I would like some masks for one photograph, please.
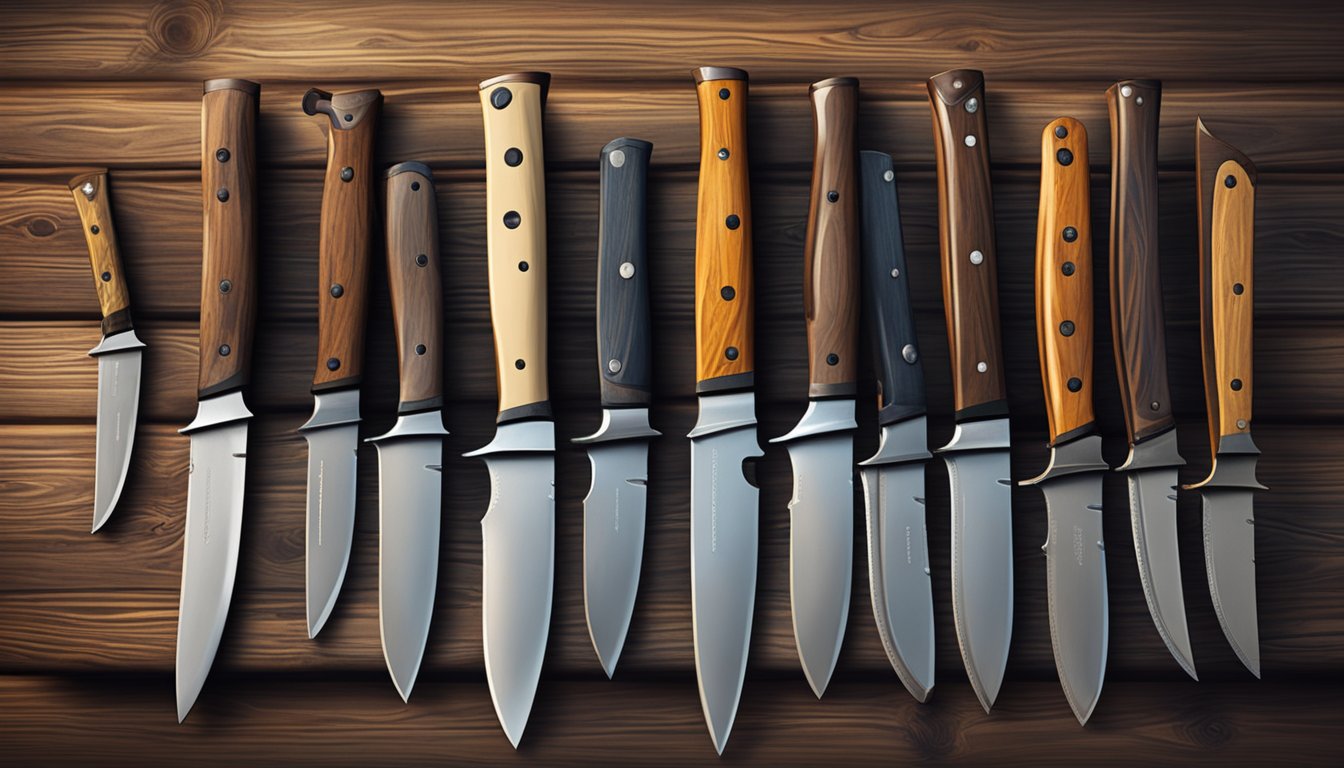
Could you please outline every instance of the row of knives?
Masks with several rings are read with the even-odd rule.
[[[809,405],[796,427],[781,437],[794,469],[790,545],[791,610],[801,667],[817,697],[826,690],[842,645],[850,604],[860,310],[877,353],[880,448],[858,467],[866,508],[868,567],[874,615],[886,653],[904,686],[922,702],[934,686],[934,619],[925,523],[926,401],[891,156],[856,148],[859,81],[833,77],[811,85],[815,146],[803,287],[809,362]],[[319,249],[318,348],[312,416],[300,430],[309,443],[305,581],[309,635],[315,638],[333,609],[345,575],[353,531],[361,381],[377,180],[384,185],[387,270],[400,371],[398,419],[374,444],[379,456],[379,618],[384,655],[398,693],[409,698],[424,653],[437,583],[444,401],[442,288],[434,180],[427,165],[404,161],[377,175],[373,152],[383,97],[377,89],[333,94],[313,88],[301,106],[322,125],[328,146]],[[478,89],[485,130],[489,286],[499,398],[496,438],[476,452],[490,471],[490,504],[482,521],[484,657],[491,695],[504,732],[516,747],[535,696],[551,618],[554,551],[554,424],[547,383],[547,273],[542,123],[549,76],[523,72],[485,80]],[[756,436],[751,232],[746,121],[747,73],[705,66],[695,71],[701,144],[695,270],[698,420],[691,434],[691,574],[694,651],[702,707],[715,748],[723,752],[741,697],[754,610],[758,546],[758,491],[742,472],[746,460],[763,455]],[[927,81],[936,145],[942,274],[956,416],[955,436],[942,449],[951,489],[953,610],[961,655],[977,697],[988,712],[1003,681],[1014,619],[1009,422],[1000,333],[984,78],[977,70],[952,70]],[[250,412],[245,402],[257,296],[256,83],[228,78],[204,83],[202,160],[203,256],[197,417],[185,428],[191,451],[176,667],[179,721],[194,704],[214,659],[229,607],[239,550]],[[1107,658],[1108,615],[1102,520],[1102,452],[1093,409],[1092,247],[1087,132],[1081,121],[1061,116],[1043,127],[1035,287],[1038,343],[1049,424],[1050,463],[1037,478],[1048,508],[1047,571],[1051,634],[1061,685],[1078,720],[1086,723],[1100,695]],[[584,504],[584,595],[590,636],[604,671],[613,675],[633,614],[643,552],[653,360],[645,199],[652,144],[622,137],[601,149],[597,324],[602,420],[595,434],[574,440],[588,449],[593,480]],[[1157,630],[1180,666],[1194,678],[1176,536],[1177,445],[1168,384],[1157,245],[1157,137],[1161,84],[1134,79],[1108,89],[1112,141],[1110,271],[1112,333],[1130,453],[1124,465],[1141,583]],[[1259,675],[1252,508],[1257,451],[1250,435],[1254,166],[1196,121],[1203,366],[1215,463],[1201,490],[1207,574],[1218,620],[1241,661]],[[104,319],[100,345],[94,531],[112,514],[130,462],[144,344],[135,336],[104,171],[72,179]]]

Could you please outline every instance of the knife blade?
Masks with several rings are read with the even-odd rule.
[[[1197,680],[1185,615],[1176,527],[1176,486],[1178,469],[1184,462],[1177,452],[1176,433],[1168,384],[1164,321],[1158,257],[1157,172],[1158,126],[1161,92],[1161,82],[1149,80],[1120,81],[1107,90],[1112,140],[1112,177],[1110,254],[1111,321],[1117,373],[1130,453],[1118,471],[1125,472],[1129,491],[1131,522],[1138,566],[1145,597],[1160,637],[1182,669]]]
[[[927,701],[935,680],[934,616],[925,520],[924,475],[928,452],[923,369],[915,329],[892,158],[883,152],[860,152],[862,268],[866,315],[880,363],[879,446],[877,453],[860,464],[865,499],[869,581],[874,615],[886,654],[903,685],[920,702]]]
[[[121,261],[112,214],[107,170],[99,170],[74,176],[68,183],[83,225],[102,317],[102,339],[88,354],[97,359],[99,367],[95,464],[95,487],[92,532],[97,532],[109,519],[119,499],[127,473],[136,431],[142,359],[144,345],[135,334],[131,316],[127,276]]]
[[[483,642],[487,677],[496,713],[506,736],[516,749],[528,720],[544,658],[552,606],[554,558],[554,426],[547,381],[547,275],[546,220],[542,126],[549,74],[533,72],[494,77],[479,84],[486,145],[488,270],[499,396],[498,428],[492,443],[465,455],[483,458],[491,477],[491,502],[482,521],[483,549]]]
[[[843,77],[817,81],[808,89],[814,117],[814,159],[805,254],[804,303],[809,352],[809,408],[791,432],[770,441],[787,446],[794,472],[794,492],[790,504],[790,599],[795,639],[805,677],[818,699],[824,694],[841,649],[850,601],[853,545],[853,439],[857,372],[858,286],[858,186],[855,145],[859,80]]]
[[[1206,567],[1211,595],[1222,630],[1242,663],[1259,679],[1260,669],[1254,550],[1254,491],[1267,489],[1255,478],[1259,452],[1251,437],[1253,350],[1253,260],[1256,169],[1249,159],[1233,146],[1213,136],[1197,117],[1197,193],[1199,198],[1201,327],[1204,379],[1213,457],[1208,477],[1186,488],[1201,490]]]
[[[944,299],[951,356],[956,425],[953,439],[939,450],[947,464],[951,492],[953,609],[959,645],[972,686],[984,710],[989,711],[1001,686],[1010,645],[1013,614],[1013,579],[1009,423],[998,312],[997,278],[983,74],[975,70],[951,70],[932,77],[927,83],[933,114],[938,173],[940,240]]]
[[[1081,724],[1085,724],[1095,708],[1103,684],[1108,648],[1108,600],[1102,527],[1102,478],[1108,467],[1103,460],[1092,402],[1093,323],[1090,197],[1087,134],[1082,122],[1063,116],[1046,125],[1042,133],[1041,180],[1035,276],[1037,336],[1050,437],[1050,460],[1042,474],[1020,484],[1040,486],[1047,505],[1048,529],[1046,545],[1049,618],[1056,666],[1068,703]]]
[[[217,79],[204,82],[202,129],[203,251],[197,416],[182,432],[190,437],[189,482],[176,655],[177,714],[182,721],[199,695],[215,656],[231,600],[240,540],[245,480],[248,422],[252,415],[243,398],[249,381],[251,350],[256,307],[257,195],[255,168],[255,123],[261,86],[246,80]]]
[[[376,129],[383,97],[376,89],[333,94],[314,88],[306,92],[301,105],[306,114],[317,117],[327,140],[328,163],[324,181],[319,248],[318,319],[319,334],[316,372],[313,380],[314,408],[312,417],[300,429],[309,446],[305,542],[307,626],[310,638],[316,637],[332,611],[345,576],[353,531],[356,497],[356,462],[369,264],[372,243],[373,161]]]
[[[731,733],[743,687],[754,609],[758,546],[758,489],[744,476],[743,463],[763,454],[756,437],[750,211],[746,128],[747,72],[727,67],[702,67],[694,70],[700,121],[700,151],[696,235],[696,323],[698,420],[691,433],[691,576],[694,649],[701,704],[714,747],[721,754]]]
[[[600,196],[597,296],[597,331],[602,421],[596,433],[572,441],[586,446],[592,469],[592,482],[584,503],[584,601],[589,634],[606,675],[611,678],[627,637],[639,582],[644,542],[649,440],[661,434],[649,426],[652,356],[646,249],[646,185],[652,144],[638,139],[618,138],[604,146],[599,158]]]
[[[443,429],[442,330],[442,287],[439,269],[439,239],[436,198],[431,170],[420,162],[402,162],[386,170],[386,255],[399,365],[400,390],[397,421],[389,432],[371,440],[379,453],[379,613],[381,641],[388,669],[399,695],[408,701],[422,661],[433,611],[437,580],[441,514]]]

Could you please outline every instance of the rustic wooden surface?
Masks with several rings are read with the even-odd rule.
[[[1200,682],[1187,681],[1153,630],[1137,579],[1122,477],[1105,480],[1112,630],[1108,682],[1092,721],[1079,729],[1056,683],[1043,593],[1045,517],[1038,492],[1016,489],[1017,619],[1004,693],[989,716],[977,707],[957,654],[950,609],[946,475],[938,465],[927,473],[939,673],[932,703],[915,705],[889,668],[872,622],[860,538],[847,642],[826,699],[815,701],[798,666],[788,611],[788,456],[772,447],[755,470],[763,490],[759,598],[747,687],[726,762],[781,764],[888,763],[1331,762],[1344,721],[1344,515],[1344,386],[1344,217],[1344,57],[1338,56],[1344,5],[1140,2],[1084,12],[1076,2],[943,4],[875,2],[626,4],[596,0],[576,9],[543,2],[427,3],[109,2],[65,5],[10,0],[0,8],[0,740],[8,764],[410,764],[715,762],[695,693],[690,627],[686,433],[694,421],[694,248],[699,129],[692,66],[744,66],[752,75],[748,118],[755,254],[756,366],[763,438],[784,433],[803,411],[809,381],[801,289],[812,140],[807,84],[833,74],[862,78],[858,145],[894,154],[935,445],[950,437],[952,400],[939,276],[933,142],[924,79],[957,65],[985,70],[1006,368],[1018,479],[1043,467],[1047,424],[1034,336],[1033,277],[1041,126],[1066,113],[1088,125],[1093,232],[1108,231],[1110,138],[1104,90],[1121,77],[1161,78],[1159,220],[1172,392],[1188,483],[1208,467],[1199,341],[1194,116],[1257,163],[1255,437],[1263,452],[1256,536],[1264,680],[1251,679],[1221,636],[1205,584],[1197,497],[1183,493],[1178,506],[1186,600]],[[589,476],[583,452],[563,447],[558,457],[556,601],[549,652],[531,724],[516,755],[497,726],[485,684],[480,645],[480,520],[489,492],[483,466],[458,456],[494,434],[495,382],[485,266],[484,140],[476,82],[522,68],[553,73],[546,118],[552,392],[561,438],[589,433],[599,418],[594,320],[599,149],[620,134],[654,141],[648,201],[655,396],[648,540],[639,604],[615,681],[605,680],[586,635],[581,592],[581,504]],[[439,605],[416,697],[402,705],[385,673],[376,627],[376,457],[362,450],[357,530],[345,592],[320,640],[306,640],[303,591],[304,441],[294,432],[310,410],[324,142],[297,104],[311,85],[336,90],[377,86],[387,96],[374,167],[416,158],[434,167],[442,244],[447,444]],[[194,414],[200,262],[200,80],[235,76],[263,82],[257,137],[261,250],[247,510],[233,611],[211,679],[185,725],[173,718],[172,674],[188,442],[175,432]],[[90,537],[96,364],[84,355],[99,339],[99,310],[68,179],[88,166],[109,166],[118,236],[147,358],[141,426],[123,502],[103,532]],[[381,434],[395,417],[398,375],[381,242],[372,274],[363,435]],[[1095,269],[1096,411],[1112,464],[1126,452],[1111,347],[1105,269]],[[860,366],[860,456],[874,448],[872,363]]]

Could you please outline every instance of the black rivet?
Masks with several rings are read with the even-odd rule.
[[[1245,289],[1243,284],[1239,283],[1235,283],[1233,287],[1233,293],[1236,295],[1242,295]]]
[[[353,167],[343,167],[340,173],[340,177],[343,182],[350,182],[354,176],[354,172]]]
[[[832,353],[827,355],[826,361],[828,365],[834,366],[838,364],[839,360],[839,355]]]
[[[717,153],[717,157],[721,160],[727,160],[730,155],[728,148],[720,148]]]
[[[726,285],[722,287],[720,292],[723,299],[729,301],[733,300],[735,297],[735,290],[733,286],[729,285]]]
[[[333,357],[328,359],[326,363],[327,368],[331,371],[335,371],[339,369],[341,365],[341,361],[337,358]]]
[[[1060,323],[1059,328],[1061,334],[1066,337],[1072,336],[1075,331],[1075,326],[1073,322],[1067,320]]]
[[[1082,383],[1080,379],[1076,377],[1071,377],[1067,383],[1067,387],[1070,392],[1076,392],[1080,391],[1082,387]]]
[[[331,285],[330,291],[330,295],[334,298],[339,298],[343,295],[344,291],[343,286],[338,283]]]
[[[225,279],[220,281],[218,288],[220,293],[225,294],[230,293],[232,286],[230,280]]]
[[[91,225],[90,230],[92,234],[96,235],[100,233],[100,226],[96,225]]]
[[[424,355],[427,350],[426,346],[423,344],[417,344],[415,348],[416,355]]]
[[[490,102],[493,107],[497,109],[503,109],[511,103],[512,97],[512,93],[508,88],[502,87],[498,87],[490,94]]]
[[[718,95],[721,100],[729,100],[731,93],[728,88],[724,87],[719,90]]]
[[[516,211],[507,211],[503,217],[503,222],[507,229],[515,229],[521,224],[521,215]]]
[[[417,181],[413,181],[410,186],[412,191],[419,191],[421,187],[420,183]]]
[[[221,202],[227,202],[230,196],[229,192],[227,188],[219,188],[216,193],[217,199]]]
[[[834,203],[838,201],[839,197],[838,191],[832,190],[827,193],[827,199],[830,203]]]
[[[227,344],[223,344],[219,346],[218,351],[219,356],[226,357],[231,354],[231,347]]]
[[[347,122],[349,122],[353,120],[353,115],[351,114],[345,114],[343,119]]]
[[[1065,262],[1061,267],[1062,273],[1066,276],[1072,276],[1076,270],[1076,265],[1072,262]]]
[[[1241,379],[1233,379],[1230,384],[1232,391],[1240,391],[1243,385]]]
[[[1062,236],[1065,242],[1071,243],[1077,240],[1078,236],[1078,232],[1076,228],[1071,226],[1066,226],[1062,232]]]
[[[521,150],[515,147],[507,149],[504,155],[505,164],[511,167],[516,167],[520,165],[523,159],[523,154]]]
[[[216,160],[221,163],[225,163],[228,162],[231,156],[230,151],[226,148],[218,148],[215,154]]]
[[[1072,151],[1067,148],[1060,148],[1056,154],[1057,160],[1061,165],[1066,166],[1070,165],[1073,162],[1074,158]]]
[[[1060,125],[1055,128],[1054,133],[1057,138],[1062,139],[1068,137],[1068,130],[1064,125]]]
[[[526,366],[526,362],[522,359],[517,359],[515,362],[515,367],[519,370],[523,370]]]
[[[725,351],[725,356],[728,360],[732,361],[737,359],[739,355],[738,348],[730,346]]]
[[[725,221],[727,228],[731,230],[735,230],[739,228],[741,222],[739,216],[735,214],[730,214]]]
[[[427,266],[428,262],[428,258],[426,254],[420,254],[416,256],[416,263],[418,267],[423,267]]]
[[[1237,185],[1237,181],[1234,176],[1229,174],[1224,178],[1224,183],[1227,188],[1233,188]]]
[[[112,276],[110,272],[105,271],[100,276],[103,282],[107,282],[111,281]]]
[[[518,268],[520,272],[526,272],[529,270],[530,266],[527,261],[520,261],[518,264]]]

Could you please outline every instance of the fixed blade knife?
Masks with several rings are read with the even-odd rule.
[[[646,189],[652,143],[632,138],[617,138],[603,147],[599,159],[600,194],[597,290],[597,337],[602,421],[596,433],[573,441],[586,446],[592,469],[591,487],[584,501],[584,602],[589,634],[606,676],[611,678],[627,637],[639,582],[644,541],[647,489],[649,440],[661,434],[649,426],[652,377],[652,348],[646,251],[647,237]]]
[[[92,532],[97,532],[110,517],[120,496],[128,469],[136,430],[143,350],[145,346],[136,335],[132,323],[127,275],[121,260],[112,213],[107,171],[100,170],[75,176],[69,184],[82,224],[94,277],[95,287],[102,316],[102,340],[88,355],[98,360],[99,374],[97,409],[94,506]]]
[[[231,600],[237,563],[243,510],[249,412],[243,397],[248,384],[256,307],[257,203],[255,125],[261,87],[257,83],[235,79],[217,79],[204,82],[202,160],[203,247],[197,416],[182,432],[190,437],[189,482],[176,655],[177,714],[182,721],[200,693],[215,656]]]
[[[989,711],[1001,686],[1010,646],[1013,618],[1013,553],[1008,410],[998,309],[997,272],[983,73],[965,69],[943,72],[927,81],[933,116],[938,179],[940,241],[944,300],[951,358],[956,427],[952,440],[940,450],[947,465],[951,490],[953,607],[958,641],[969,679],[984,710]]]

